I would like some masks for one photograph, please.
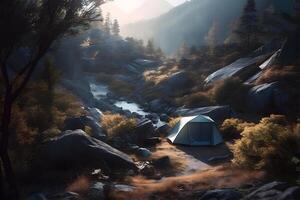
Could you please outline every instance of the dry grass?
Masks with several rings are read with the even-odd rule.
[[[127,118],[119,114],[106,114],[102,117],[101,122],[102,127],[106,130],[106,131],[109,137],[112,138],[117,136],[118,137],[124,137],[129,134],[133,134],[132,133],[137,124],[137,120],[132,118]]]
[[[258,84],[274,82],[274,81],[278,81],[286,83],[290,83],[294,82],[295,83],[299,83],[299,82],[300,73],[299,66],[288,66],[282,67],[278,66],[274,66],[265,71],[262,76],[258,79],[256,83]]]
[[[175,193],[175,197],[179,197],[185,191],[181,188],[192,188],[193,191],[204,189],[225,188],[238,187],[246,183],[257,180],[263,178],[264,173],[260,171],[249,171],[227,167],[216,167],[205,171],[201,171],[193,173],[193,174],[175,177],[169,177],[158,181],[156,180],[149,180],[139,176],[133,178],[128,182],[137,188],[132,193],[122,194],[115,193],[114,195],[116,199],[130,199],[139,200],[150,199],[150,195],[157,194],[163,199],[170,197],[169,193]],[[192,194],[184,194],[187,196]]]
[[[80,176],[70,184],[67,186],[66,191],[77,192],[84,192],[88,190],[90,186],[90,180],[85,176]]]
[[[176,66],[174,66],[170,68],[165,66],[162,66],[155,70],[150,70],[146,71],[143,73],[144,79],[147,82],[154,83],[156,85],[167,79],[175,73],[179,71],[178,67]]]
[[[222,124],[220,128],[220,130],[223,136],[223,138],[228,140],[237,139],[241,137],[241,133],[243,132],[246,127],[250,127],[255,125],[256,124],[245,122],[244,120],[233,118],[229,119],[226,119]]]
[[[168,126],[172,128],[180,121],[181,117],[172,117],[174,118],[170,118],[168,122]]]

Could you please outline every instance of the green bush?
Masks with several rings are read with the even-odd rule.
[[[272,115],[271,117],[262,119],[259,123],[253,126],[246,127],[242,133],[242,138],[235,143],[232,147],[232,151],[234,155],[233,163],[239,166],[254,169],[262,169],[267,171],[268,173],[279,176],[287,176],[291,174],[295,175],[299,174],[300,160],[300,124],[294,125],[283,125],[275,120],[274,119],[285,118],[282,116],[278,116]]]
[[[253,123],[249,123],[242,120],[240,119],[232,118],[230,119],[226,119],[222,124],[220,128],[220,132],[222,133],[224,139],[227,140],[239,139],[241,137],[241,133],[243,132],[246,127],[254,126],[254,124]]]

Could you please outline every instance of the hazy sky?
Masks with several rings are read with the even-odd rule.
[[[145,0],[114,0],[115,4],[117,4],[122,10],[126,12],[130,12],[141,5]],[[178,5],[186,1],[187,0],[166,0],[169,2],[173,5]]]

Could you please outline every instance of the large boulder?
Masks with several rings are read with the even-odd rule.
[[[78,129],[85,130],[85,127],[90,127],[91,129],[91,136],[95,138],[100,140],[104,140],[106,139],[106,135],[105,135],[103,130],[99,123],[93,117],[89,116],[82,116],[80,117],[76,117],[68,118],[64,121],[64,125],[63,129],[64,131],[69,130],[76,130]]]
[[[298,29],[291,33],[286,41],[283,46],[282,49],[281,53],[278,59],[278,63],[282,66],[292,65],[297,63],[299,62],[300,50],[300,40],[299,36],[300,32],[300,28],[298,28]]]
[[[221,122],[225,120],[226,119],[231,118],[235,116],[235,113],[230,106],[226,105],[228,106],[216,106],[202,107],[193,109],[181,108],[177,109],[177,110],[174,114],[178,116],[186,116],[205,115],[211,117],[214,121],[219,122]]]
[[[164,112],[167,106],[165,102],[160,99],[154,99],[156,100],[152,100],[149,104],[149,108],[151,111],[159,113]]]
[[[155,132],[155,129],[151,120],[145,119],[144,119],[139,122],[138,122],[137,126],[134,131],[136,138],[136,142],[139,143],[143,143],[145,139],[153,137]]]
[[[187,88],[190,88],[193,84],[187,73],[183,71],[181,71],[176,73],[175,73],[169,77],[169,78],[164,81],[160,83],[160,90],[166,95],[170,95],[181,94],[182,92],[187,90]]]
[[[266,54],[250,56],[245,58],[241,58],[237,60],[231,64],[222,68],[211,74],[205,79],[205,83],[208,85],[215,83],[215,82],[223,80],[231,77],[238,76],[244,73],[245,72],[254,71],[254,73],[254,74],[250,74],[250,76],[256,74],[255,73],[258,69],[258,66],[264,62],[270,55],[270,53],[266,53]],[[250,78],[251,77],[246,77],[246,79]]]
[[[95,104],[95,100],[93,95],[89,84],[86,80],[82,79],[70,80],[64,79],[63,78],[62,83],[64,87],[72,92],[80,98],[85,104],[89,106],[93,106]]]
[[[243,200],[271,200],[275,199],[280,200],[295,200],[300,199],[300,188],[299,186],[291,187],[287,183],[281,182],[276,182],[276,181],[264,185],[255,190],[243,198]]]
[[[211,190],[204,193],[199,199],[200,200],[240,200],[242,198],[241,194],[236,191],[237,190],[231,189],[214,189],[216,190]]]
[[[247,100],[247,103],[249,111],[256,113],[260,112],[264,112],[268,113],[273,111],[286,112],[287,109],[288,95],[281,90],[279,86],[278,82],[274,82],[270,83],[267,83],[259,85],[256,86],[251,89],[250,89]]]
[[[129,156],[125,154],[105,143],[101,141],[91,137],[81,130],[76,130],[74,131],[69,131],[63,132],[61,136],[51,140],[43,147],[42,154],[43,162],[45,166],[53,169],[68,168],[76,169],[77,168],[94,168],[92,169],[102,168],[105,170],[121,170],[119,171],[132,169],[136,170],[136,167],[132,160]]]

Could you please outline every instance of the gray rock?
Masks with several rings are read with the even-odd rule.
[[[167,135],[169,130],[170,130],[170,128],[168,124],[163,124],[165,125],[160,126],[155,129],[155,136],[160,136],[161,135],[166,136]]]
[[[185,91],[193,84],[189,77],[187,73],[183,71],[181,71],[176,73],[171,76],[166,80],[161,83],[160,83],[159,87],[160,89],[164,94],[172,96],[172,95],[176,95],[180,94]]]
[[[237,190],[231,189],[214,189],[216,190],[211,190],[204,193],[199,199],[200,200],[240,200],[242,198],[241,194],[236,191]]]
[[[105,199],[105,195],[104,190],[105,184],[100,182],[97,182],[93,184],[89,189],[87,196],[89,200],[98,200]]]
[[[143,143],[145,139],[150,138],[154,136],[154,132],[155,130],[153,124],[150,120],[146,119],[142,120],[137,124],[137,126],[134,131],[136,138],[136,142],[141,143]]]
[[[164,111],[165,106],[166,106],[164,102],[163,101],[159,99],[154,99],[156,100],[152,100],[149,104],[149,108],[151,111],[159,113]]]
[[[95,108],[88,108],[90,107],[86,108],[86,109],[91,117],[93,117],[96,121],[100,121],[103,115],[103,114],[99,109]]]
[[[165,122],[169,120],[169,116],[166,114],[161,114],[160,116],[160,120]]]
[[[133,169],[135,170],[137,169],[131,158],[127,155],[101,141],[91,137],[81,130],[77,130],[73,131],[68,131],[64,132],[62,136],[56,138],[47,143],[43,148],[42,152],[42,162],[44,167],[53,169],[68,168],[76,169],[87,168],[98,169],[100,168],[107,171],[120,171]]]
[[[147,158],[151,156],[152,155],[151,151],[147,150],[149,149],[143,148],[139,148],[138,150],[137,148],[136,154],[141,157],[143,158]]]
[[[97,138],[95,139],[104,140],[106,139],[106,135],[105,135],[103,130],[99,123],[93,117],[87,116],[83,116],[79,117],[67,118],[64,122],[64,127],[63,129],[64,131],[69,130],[75,130],[79,129],[84,130],[86,126],[90,127],[92,132],[91,133],[92,135],[90,136]]]
[[[79,200],[81,199],[80,195],[74,192],[62,192],[64,193],[59,193],[49,194],[45,195],[47,200]]]
[[[152,161],[153,166],[157,167],[155,168],[163,169],[167,168],[171,166],[171,164],[169,156],[164,156],[162,157]]]
[[[34,194],[26,198],[25,200],[47,200],[46,196],[42,193],[36,193],[38,194]]]
[[[278,200],[299,200],[300,198],[300,188],[299,186],[295,186],[290,188],[289,188],[283,192],[280,196]]]
[[[193,109],[179,108],[174,114],[178,116],[188,116],[201,115],[205,115],[211,117],[214,121],[219,122],[221,122],[229,118],[235,117],[235,113],[230,106],[226,105],[227,106],[218,106],[202,107]]]
[[[262,112],[268,112],[276,110],[279,111],[285,112],[287,108],[288,95],[281,90],[277,82],[271,82],[273,83],[268,83],[259,85],[252,88],[249,92],[247,100],[248,110],[255,113]]]
[[[270,200],[274,199],[278,199],[279,197],[282,193],[285,190],[289,187],[287,183],[281,182],[276,182],[276,181],[264,185],[260,187],[254,191],[243,198],[243,200],[256,200],[263,199],[267,200],[270,199]]]

